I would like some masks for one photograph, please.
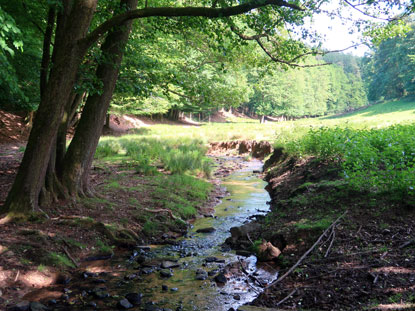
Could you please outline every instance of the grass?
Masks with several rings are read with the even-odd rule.
[[[228,123],[205,123],[200,126],[185,126],[167,125],[163,124],[159,125],[153,125],[144,131],[138,130],[138,134],[128,136],[131,138],[137,137],[150,139],[181,140],[196,140],[205,143],[216,141],[225,141],[241,139],[267,140],[281,144],[298,138],[306,134],[310,128],[329,127],[346,127],[356,129],[381,128],[400,123],[410,123],[415,121],[415,100],[405,99],[403,100],[391,101],[370,106],[364,109],[351,113],[334,116],[325,116],[317,118],[306,118],[293,121],[275,122],[271,122],[264,124],[260,124],[259,120],[235,118],[228,120]]]
[[[302,222],[296,223],[295,225],[298,229],[311,230],[324,230],[326,229],[332,224],[333,220],[328,218],[324,218],[316,221],[306,220]]]
[[[121,138],[105,137],[101,140],[97,149],[95,156],[98,159],[109,161],[117,161],[121,160],[124,164],[133,168],[139,173],[144,175],[151,176],[157,175],[158,171],[156,166],[160,166],[167,170],[173,174],[180,174],[189,173],[195,175],[202,175],[209,177],[211,173],[210,161],[205,155],[207,149],[203,141],[190,138],[171,138],[149,137],[141,137],[137,135],[126,135]]]
[[[198,208],[204,205],[212,188],[211,184],[203,180],[187,175],[159,175],[150,179],[155,186],[152,190],[151,197],[153,201],[152,205],[158,206],[169,209],[177,216],[183,219],[189,219],[195,216]]]
[[[97,248],[99,253],[107,254],[109,253],[113,253],[113,250],[114,246],[111,246],[107,244],[101,240],[100,239],[96,239],[96,246]]]
[[[54,252],[50,252],[49,255],[49,260],[51,264],[55,266],[64,268],[67,267],[75,268],[74,264],[72,262],[69,258],[64,255]]]

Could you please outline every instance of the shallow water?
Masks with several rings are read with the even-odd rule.
[[[253,274],[264,284],[269,283],[277,277],[277,271],[268,264],[258,266],[254,255],[248,258],[236,256],[233,251],[224,251],[221,246],[230,235],[229,228],[244,224],[251,215],[265,215],[269,208],[266,203],[269,199],[269,194],[263,189],[267,184],[252,172],[261,169],[262,163],[258,161],[251,161],[244,169],[236,171],[223,180],[222,185],[226,187],[230,194],[215,209],[215,218],[203,218],[196,220],[187,238],[180,241],[179,245],[159,247],[151,251],[151,257],[178,259],[180,267],[172,269],[174,275],[170,278],[161,278],[158,273],[152,273],[144,277],[138,288],[148,299],[154,302],[160,307],[183,310],[228,310],[232,307],[236,309],[243,304],[253,300],[261,292],[261,288],[244,274],[240,272],[240,261],[246,262],[246,271]],[[236,275],[230,276],[227,283],[219,287],[214,280],[214,274],[204,281],[196,280],[196,270],[201,268],[207,271],[220,270],[225,266],[233,263]],[[225,263],[206,263],[204,258],[213,256],[225,261]],[[217,230],[212,233],[196,233],[196,229],[213,227]],[[169,289],[163,292],[161,285],[167,285]],[[170,288],[178,288],[174,293]]]

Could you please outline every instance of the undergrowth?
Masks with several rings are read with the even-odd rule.
[[[119,155],[123,156],[127,164],[134,167],[138,173],[146,175],[157,175],[156,165],[160,165],[173,174],[183,174],[188,172],[195,175],[201,174],[207,177],[211,175],[211,164],[209,158],[205,157],[206,148],[203,142],[199,140],[187,138],[175,139],[141,138],[138,136],[124,136],[124,138],[111,138],[103,140],[99,143],[95,156],[98,159],[113,157]]]
[[[328,128],[310,129],[308,133],[303,137],[286,144],[286,151],[291,154],[302,156],[310,155],[315,156],[322,160],[335,161],[341,165],[344,177],[350,188],[361,191],[367,191],[373,193],[389,193],[391,199],[400,201],[413,202],[415,198],[415,125],[409,124],[407,125],[395,125],[380,129],[372,129]]]

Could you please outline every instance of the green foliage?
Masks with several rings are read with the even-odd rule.
[[[314,155],[322,159],[335,160],[341,163],[345,178],[352,189],[377,193],[390,193],[392,198],[396,200],[415,200],[415,125],[409,125],[396,125],[381,129],[366,129],[358,130],[347,128],[327,128],[313,129],[305,136],[297,141],[288,144],[288,151],[302,155],[307,154]]]
[[[113,253],[114,246],[111,246],[107,244],[103,241],[99,239],[96,239],[96,245],[98,249],[99,253],[105,253],[103,254]]]
[[[333,65],[301,69],[292,69],[284,70],[278,69],[268,70],[264,76],[259,70],[250,72],[250,82],[254,90],[254,94],[250,99],[249,108],[254,110],[257,115],[264,115],[294,117],[314,116],[347,111],[367,105],[367,98],[361,77],[357,57],[337,53],[320,59],[308,58],[304,63],[309,65],[320,64],[326,62],[333,63]]]
[[[58,267],[67,268],[65,267],[75,268],[75,266],[69,258],[64,255],[54,252],[50,252],[49,255],[48,261],[53,265]]]
[[[143,227],[143,231],[147,236],[151,236],[157,231],[158,225],[158,224],[152,221],[148,220],[144,223]]]
[[[331,224],[333,221],[332,219],[328,218],[323,218],[315,221],[311,221],[309,220],[300,222],[295,224],[295,225],[298,229],[309,230],[324,230],[328,228]]]
[[[99,144],[95,156],[97,158],[103,158],[113,156],[119,154],[123,154],[130,159],[129,164],[135,166],[138,172],[148,175],[155,175],[157,171],[153,165],[160,163],[173,174],[182,174],[188,172],[195,174],[202,173],[205,177],[210,177],[211,172],[210,161],[205,155],[206,151],[202,141],[191,139],[168,139],[146,138],[123,138],[121,139],[114,139],[102,140]]]
[[[415,95],[415,90],[413,78],[415,74],[415,64],[413,58],[414,53],[413,48],[415,41],[415,35],[414,24],[412,24],[406,34],[394,36],[381,42],[375,49],[372,56],[364,60],[364,79],[366,80],[368,91],[368,96],[370,100],[378,100],[398,98]]]
[[[40,63],[42,55],[42,51],[43,33],[48,6],[46,1],[33,1],[29,2],[0,0],[0,99],[0,107],[4,109],[15,110],[35,110],[40,101],[39,88]]]

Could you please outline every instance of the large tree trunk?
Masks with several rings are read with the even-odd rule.
[[[0,209],[0,213],[7,212],[18,214],[23,214],[36,209],[38,205],[39,193],[45,181],[45,175],[49,161],[52,147],[63,115],[64,109],[73,87],[80,64],[88,46],[77,43],[86,35],[96,8],[97,0],[75,0],[76,5],[74,5],[62,31],[57,31],[54,49],[54,62],[50,72],[50,76],[40,103],[29,138],[27,146],[18,173],[4,205]]]
[[[107,61],[102,62],[98,67],[96,73],[97,78],[103,82],[103,91],[99,94],[97,93],[88,97],[83,110],[81,118],[71,143],[65,155],[61,181],[71,195],[85,194],[90,195],[89,182],[89,171],[92,164],[94,154],[101,135],[106,116],[110,102],[116,83],[124,51],[131,29],[132,21],[128,21],[123,25],[116,27],[108,33],[104,43],[101,48],[103,56]],[[137,6],[137,0],[121,0],[120,5],[122,9],[126,6],[130,9],[135,9]]]

